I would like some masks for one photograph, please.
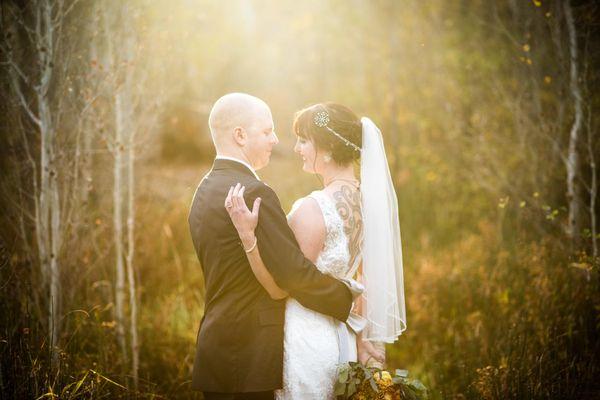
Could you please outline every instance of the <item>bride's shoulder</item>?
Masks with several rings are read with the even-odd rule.
[[[306,257],[315,263],[319,255],[323,248],[327,235],[327,231],[324,219],[319,206],[312,194],[296,201],[294,209],[288,216],[288,223],[302,251]]]
[[[295,201],[289,214],[288,215],[288,219],[290,226],[312,228],[311,230],[316,230],[325,232],[325,224],[322,213],[314,192],[309,195],[301,198]]]
[[[298,213],[303,214],[310,214],[311,212],[318,211],[318,205],[317,200],[313,197],[314,192],[306,196],[299,198],[294,202],[290,211],[288,214],[288,218],[289,218]]]

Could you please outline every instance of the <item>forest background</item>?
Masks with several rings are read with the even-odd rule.
[[[349,0],[298,1],[235,0],[224,2],[201,0],[12,1],[0,2],[0,171],[0,398],[200,398],[189,389],[196,335],[203,308],[203,277],[188,233],[187,214],[195,188],[215,157],[206,124],[211,104],[224,93],[242,91],[258,96],[271,105],[280,142],[261,177],[277,191],[287,212],[294,200],[320,187],[319,179],[301,172],[301,162],[293,152],[292,116],[295,111],[314,102],[337,101],[374,120],[382,130],[398,199],[404,256],[408,330],[387,350],[389,368],[404,368],[429,386],[431,399],[598,398],[600,304],[598,191],[600,72],[600,7],[594,1],[526,0],[489,1]]]

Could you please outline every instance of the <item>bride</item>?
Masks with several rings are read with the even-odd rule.
[[[332,399],[338,364],[358,360],[364,364],[375,361],[380,367],[386,359],[382,343],[393,343],[406,328],[402,260],[396,196],[392,183],[380,131],[369,118],[360,119],[347,107],[334,103],[319,103],[296,112],[293,127],[298,140],[293,150],[302,157],[304,171],[321,177],[324,189],[315,191],[295,202],[288,216],[288,222],[304,255],[322,271],[340,279],[357,279],[364,287],[364,292],[355,304],[349,320],[344,324],[330,317],[306,308],[292,298],[287,299],[285,311],[283,389],[275,391],[277,399]],[[252,235],[259,221],[260,199],[250,211],[243,198],[244,188],[238,184],[230,189],[225,202],[230,216],[241,238]],[[287,293],[278,286],[262,261],[257,246],[247,254],[254,275],[272,298],[281,299],[287,297]],[[354,164],[360,162],[360,180],[355,176]]]

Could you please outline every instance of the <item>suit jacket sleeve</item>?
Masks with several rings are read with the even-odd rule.
[[[262,260],[278,285],[304,306],[315,311],[331,316],[341,321],[346,321],[352,305],[352,295],[347,286],[338,280],[319,271],[310,260],[305,258],[288,223],[278,198],[274,191],[265,184],[261,183],[247,193],[246,200],[250,208],[256,197],[261,197],[262,201],[260,208],[258,225],[255,232],[258,246]]]

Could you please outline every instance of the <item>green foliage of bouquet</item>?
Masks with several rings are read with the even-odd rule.
[[[397,369],[394,375],[387,371],[372,367],[366,367],[357,362],[350,362],[339,367],[338,374],[338,378],[335,385],[335,394],[338,400],[346,399],[351,400],[368,400],[372,399],[399,400],[426,400],[428,397],[427,388],[417,379],[408,378],[408,371]]]

